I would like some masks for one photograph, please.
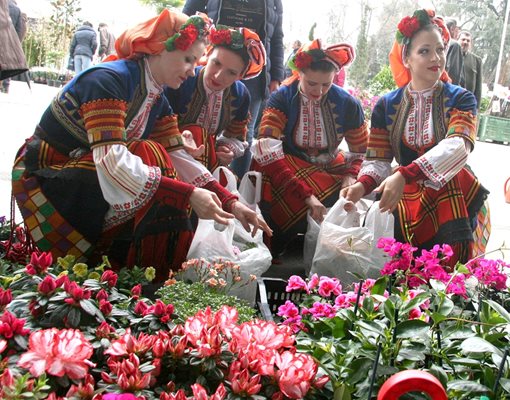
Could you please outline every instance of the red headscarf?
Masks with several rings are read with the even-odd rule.
[[[174,12],[164,9],[160,15],[147,21],[140,23],[134,27],[127,30],[121,34],[115,43],[116,55],[109,57],[103,61],[111,61],[115,59],[130,59],[137,58],[144,54],[149,54],[153,55],[161,53],[165,48],[165,42],[170,38],[179,32],[180,28],[184,25],[189,18],[185,14]]]
[[[314,62],[323,60],[329,62],[334,65],[336,70],[338,71],[343,67],[349,65],[355,59],[355,53],[353,47],[346,43],[341,43],[323,48],[320,39],[315,39],[310,43],[302,46],[296,53],[289,63],[289,67],[293,70],[292,75],[281,84],[285,85],[289,85],[294,81],[299,79],[299,72],[307,68]]]
[[[406,49],[415,33],[424,26],[431,24],[438,25],[445,48],[447,48],[450,38],[449,32],[441,17],[436,17],[434,10],[416,10],[412,17],[407,16],[402,19],[398,26],[397,37],[390,52],[389,57],[390,68],[394,79],[398,87],[406,86],[411,80],[411,74],[408,68],[405,67],[403,60]],[[445,82],[451,80],[445,70],[439,78]]]
[[[204,65],[215,47],[220,46],[225,47],[234,51],[244,48],[249,56],[248,64],[242,74],[242,78],[246,80],[253,78],[259,75],[266,64],[266,51],[257,33],[247,28],[233,28],[221,25],[210,29],[209,40],[210,44],[207,48],[203,60]]]

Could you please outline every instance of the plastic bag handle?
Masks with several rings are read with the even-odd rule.
[[[509,185],[510,181],[510,176],[506,181],[504,185],[504,194],[506,203],[510,203],[510,189]]]

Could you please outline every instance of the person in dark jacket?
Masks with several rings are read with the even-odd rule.
[[[212,19],[215,24],[221,24],[234,27],[245,27],[253,30],[258,34],[264,45],[267,56],[266,70],[256,78],[243,82],[249,90],[251,98],[250,109],[251,119],[248,125],[247,141],[249,146],[243,157],[235,159],[231,166],[240,179],[250,166],[252,155],[250,149],[251,144],[255,135],[255,127],[263,101],[272,92],[278,89],[280,83],[284,78],[284,53],[282,19],[283,9],[281,0],[187,0],[183,9],[184,14],[193,15],[197,12],[204,12]]]
[[[93,56],[97,48],[97,41],[96,34],[91,23],[86,20],[76,31],[72,39],[70,49],[70,55],[74,60],[74,67],[76,74],[88,68],[92,65]]]
[[[106,57],[115,52],[115,36],[110,32],[106,23],[100,23],[98,27],[99,37],[100,38],[99,45],[98,56],[102,59]]]

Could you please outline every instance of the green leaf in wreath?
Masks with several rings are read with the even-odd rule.
[[[489,393],[490,389],[484,385],[478,383],[474,381],[464,380],[453,380],[448,383],[447,387],[448,391],[455,391],[467,393]]]

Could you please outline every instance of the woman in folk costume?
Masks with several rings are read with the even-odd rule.
[[[377,104],[372,114],[370,137],[367,153],[356,183],[342,191],[342,195],[354,202],[373,191],[381,193],[380,207],[382,211],[396,211],[395,239],[410,243],[418,248],[430,249],[433,245],[446,243],[452,246],[455,254],[450,261],[452,266],[458,261],[465,262],[473,255],[473,232],[476,227],[477,216],[488,193],[466,166],[467,159],[475,144],[476,132],[476,101],[472,93],[460,87],[448,83],[448,77],[444,71],[447,45],[449,41],[449,33],[442,20],[436,17],[432,11],[418,10],[410,17],[405,17],[399,24],[395,43],[390,54],[390,64],[398,89],[383,96]],[[400,166],[393,172],[390,164],[394,157]]]
[[[250,117],[249,112],[250,96],[246,86],[239,80],[254,78],[260,74],[266,62],[265,50],[257,34],[247,28],[231,28],[219,25],[210,29],[208,48],[205,55],[206,65],[197,67],[194,76],[189,78],[178,89],[166,88],[165,93],[174,112],[178,115],[179,126],[184,135],[191,133],[200,151],[194,155],[210,172],[220,165],[229,165],[233,159],[242,156],[247,146],[246,138],[247,126]]]
[[[260,207],[274,234],[271,244],[273,255],[277,255],[297,233],[306,231],[306,215],[308,211],[315,220],[322,221],[327,208],[338,199],[340,189],[353,181],[359,170],[367,145],[367,128],[360,102],[343,89],[333,83],[335,74],[354,59],[354,51],[350,45],[345,44],[323,47],[319,39],[300,48],[289,62],[294,74],[285,81],[278,91],[272,94],[263,113],[258,138],[251,148],[255,159],[251,168],[263,172],[263,186]],[[340,151],[339,146],[345,137],[349,152]]]
[[[81,73],[62,89],[45,112],[33,135],[19,151],[13,170],[13,192],[31,236],[41,251],[51,251],[54,257],[70,254],[80,259],[93,261],[103,253],[122,264],[157,267],[158,279],[165,279],[170,268],[177,269],[184,260],[193,234],[188,214],[189,204],[201,218],[211,218],[224,225],[233,215],[228,212],[237,199],[223,189],[221,201],[216,194],[177,179],[175,166],[183,164],[189,156],[184,149],[176,150],[183,141],[177,126],[177,120],[163,94],[163,84],[177,89],[187,77],[193,75],[196,64],[203,53],[210,20],[198,16],[190,17],[164,10],[159,16],[125,31],[116,42],[117,60],[100,64]],[[251,220],[257,226],[256,216]],[[170,157],[168,149],[174,150]]]

